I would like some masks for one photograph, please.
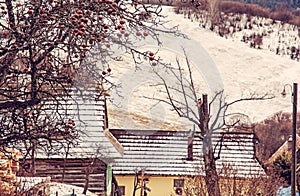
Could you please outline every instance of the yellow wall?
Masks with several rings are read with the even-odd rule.
[[[189,195],[204,195],[208,196],[205,184],[205,181],[203,177],[189,178],[190,177],[168,176],[150,176],[147,185],[151,190],[148,194],[148,196],[180,196],[175,193],[174,183],[174,179],[184,179],[185,188],[189,193]],[[250,195],[244,193],[248,192],[255,193],[254,196],[258,193],[265,193],[261,195],[267,195],[270,187],[266,186],[266,181],[264,181],[264,178],[235,179],[230,178],[221,178],[220,181],[220,188],[223,195],[232,195],[234,190],[239,194],[236,195]],[[125,196],[133,196],[133,190],[134,176],[115,176],[119,186],[125,186]],[[140,196],[140,189],[136,191],[136,196]],[[186,195],[183,190],[182,196]],[[255,188],[252,186],[255,185]]]
[[[176,195],[174,191],[173,184],[173,180],[176,179],[183,179],[181,177],[173,176],[175,177],[171,177],[163,176],[165,177],[157,176],[159,177],[151,176],[147,185],[151,190],[151,192],[148,192],[148,196],[165,196]],[[134,176],[115,176],[119,186],[125,186],[125,196],[132,196],[133,192],[133,190]],[[140,190],[136,191],[136,196],[140,196]]]

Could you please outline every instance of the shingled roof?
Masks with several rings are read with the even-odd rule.
[[[92,158],[98,157],[105,161],[106,159],[109,162],[116,157],[120,157],[122,153],[115,145],[115,142],[111,141],[113,139],[108,132],[105,132],[106,122],[107,121],[105,111],[106,108],[105,103],[105,98],[97,94],[95,88],[90,88],[79,91],[73,90],[73,100],[65,100],[62,104],[62,110],[68,109],[68,114],[75,122],[76,128],[79,133],[79,137],[77,141],[77,145],[71,148],[68,157],[71,158]],[[53,155],[49,156],[39,152],[37,158],[61,158],[65,156],[64,152],[60,155]]]
[[[144,169],[147,175],[169,175],[173,176],[192,175],[204,175],[202,168],[203,168],[202,157],[202,142],[199,137],[195,137],[193,143],[193,149],[194,155],[192,161],[188,160],[188,138],[191,134],[187,131],[176,131],[154,130],[137,130],[115,129],[110,129],[110,131],[114,136],[121,143],[124,148],[124,154],[122,158],[117,158],[113,164],[114,174],[121,175],[133,175],[138,170]],[[215,133],[213,136],[213,142],[216,148],[216,152],[220,150],[220,156],[217,162],[217,167],[219,171],[225,166],[230,167],[234,170],[233,174],[238,177],[246,177],[250,175],[259,175],[264,174],[264,171],[256,159],[254,151],[254,134],[250,133],[238,133]],[[217,153],[215,155],[217,158]]]

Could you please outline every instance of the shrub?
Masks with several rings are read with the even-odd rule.
[[[228,13],[243,13],[243,4],[238,2],[227,1],[223,1],[221,2],[220,3],[219,8],[221,12]]]
[[[250,16],[256,16],[260,17],[269,18],[287,23],[292,24],[299,27],[300,25],[300,10],[290,11],[289,6],[283,3],[279,3],[272,11],[270,9],[262,7],[257,4],[249,4],[228,0],[220,1],[216,7],[219,12],[238,14],[246,14]],[[175,12],[178,13],[182,10],[190,10],[195,13],[200,10],[204,10],[209,11],[209,0],[196,0],[191,2],[187,1],[176,1],[175,6]]]
[[[299,9],[292,11],[292,14],[295,16],[300,16],[300,9]]]
[[[290,24],[300,27],[300,17],[294,17],[293,19],[289,21]]]
[[[251,196],[264,195],[276,195],[278,188],[284,184],[284,180],[273,172],[269,172],[268,176],[264,175],[258,176],[249,174],[243,177],[239,177],[235,176],[236,172],[232,167],[224,165],[220,171],[221,176],[219,176],[220,180],[220,188],[223,195],[247,195]],[[206,190],[206,186],[205,181],[203,176],[196,176],[185,179],[184,192],[186,196],[203,195],[207,195]]]
[[[269,17],[270,11],[267,9],[260,6],[256,4],[246,4],[245,7],[246,10],[245,13],[252,16],[267,17],[265,18]]]
[[[274,12],[270,15],[273,20],[277,20],[281,21],[285,23],[287,23],[293,19],[293,14],[290,12],[286,10],[281,10],[283,11],[276,11]]]
[[[227,13],[244,14],[246,14],[252,16],[269,17],[269,15],[270,11],[267,9],[255,4],[246,4],[238,2],[228,1],[221,1],[219,7],[220,11]]]
[[[273,163],[273,167],[274,171],[286,181],[286,183],[291,184],[291,163],[292,165],[291,159],[291,155],[290,155],[287,153],[283,153],[283,154],[276,158],[274,162]]]

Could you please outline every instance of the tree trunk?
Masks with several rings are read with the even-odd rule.
[[[201,134],[203,137],[203,147],[202,145],[203,153],[203,159],[205,168],[205,179],[207,190],[209,196],[219,196],[221,195],[219,185],[219,179],[216,167],[216,161],[214,155],[213,145],[211,140],[212,136],[212,132],[209,128],[209,116],[208,101],[207,96],[205,93],[202,97],[202,101],[198,99],[199,114],[200,126]]]
[[[136,191],[138,187],[138,173],[136,170],[134,181],[134,185],[133,196],[135,196],[136,195]]]
[[[213,152],[211,147],[208,154],[204,155],[205,169],[205,179],[207,190],[209,196],[221,196],[219,185],[219,179],[216,167],[216,162],[213,156]]]
[[[32,145],[31,158],[31,172],[33,175],[34,177],[36,173],[35,158],[35,151],[36,145],[35,141],[32,141]]]
[[[89,182],[90,168],[89,167],[91,166],[87,166],[85,173],[86,172],[85,178],[85,182],[83,191],[82,195],[83,193],[85,195],[87,192],[89,186]]]

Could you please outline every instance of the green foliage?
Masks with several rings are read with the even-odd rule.
[[[285,152],[274,160],[273,164],[273,168],[275,172],[276,173],[281,177],[290,185],[291,183],[291,166],[292,162],[291,159],[291,155]]]

